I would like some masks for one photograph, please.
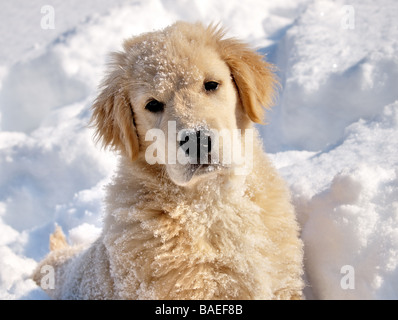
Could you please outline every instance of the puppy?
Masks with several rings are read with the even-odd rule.
[[[272,104],[276,84],[271,65],[241,41],[226,37],[218,27],[178,22],[164,30],[144,34],[124,41],[123,51],[114,54],[100,93],[93,106],[92,123],[96,131],[97,140],[120,153],[120,163],[112,183],[107,187],[106,210],[102,234],[89,248],[68,246],[61,231],[57,230],[51,237],[51,252],[38,266],[33,278],[40,285],[43,281],[43,266],[51,266],[54,271],[54,285],[46,290],[51,297],[58,299],[298,299],[302,297],[303,249],[298,226],[287,188],[264,153],[252,122],[262,122],[264,109]],[[233,161],[231,154],[237,154],[236,149],[249,154],[244,161]],[[228,140],[239,136],[232,144]]]

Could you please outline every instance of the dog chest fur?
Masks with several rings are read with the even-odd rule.
[[[121,298],[156,299],[214,299],[229,298],[233,299],[274,298],[276,293],[293,280],[284,275],[285,264],[293,267],[301,262],[301,243],[297,238],[297,225],[293,223],[286,223],[286,215],[294,215],[289,203],[273,197],[284,187],[269,165],[266,172],[254,172],[248,176],[228,176],[209,179],[189,190],[174,185],[167,179],[159,179],[159,173],[147,174],[149,169],[143,162],[141,168],[139,163],[132,164],[127,159],[121,165],[113,184],[109,186],[107,214],[104,242],[109,254],[111,263],[110,268]],[[297,276],[297,288],[303,285]],[[274,203],[280,202],[280,207],[275,208]],[[284,255],[284,263],[277,260]],[[291,256],[298,249],[299,254]],[[267,185],[266,181],[271,181],[271,185]]]
[[[39,266],[50,264],[56,268],[56,285],[54,290],[46,290],[51,297],[66,299],[282,299],[300,298],[303,285],[302,276],[302,243],[298,236],[298,226],[294,218],[294,212],[288,199],[286,187],[262,152],[256,151],[254,169],[249,176],[228,176],[211,178],[189,190],[175,185],[143,162],[122,158],[118,172],[108,190],[103,233],[89,249],[83,250],[68,248],[52,252]],[[40,275],[36,271],[36,281],[40,284]]]

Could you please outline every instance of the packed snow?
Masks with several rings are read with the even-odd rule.
[[[90,107],[105,69],[109,52],[120,50],[123,38],[162,28],[177,20],[211,22],[219,22],[229,30],[229,35],[238,37],[248,42],[277,66],[281,87],[277,104],[267,115],[267,126],[259,127],[267,151],[275,165],[289,184],[305,244],[306,295],[307,299],[398,299],[398,22],[398,3],[394,0],[372,1],[290,0],[276,1],[200,0],[99,1],[95,0],[47,1],[54,13],[53,26],[41,0],[2,1],[0,17],[0,146],[0,299],[49,299],[28,277],[36,265],[48,252],[48,237],[57,224],[61,226],[72,244],[90,243],[100,234],[104,187],[112,176],[117,160],[115,155],[101,149],[93,143],[93,131],[87,127],[90,116]]]

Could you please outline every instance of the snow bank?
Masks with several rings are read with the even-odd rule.
[[[370,1],[350,1],[350,6],[346,6],[344,1],[317,1],[307,7],[297,20],[286,32],[285,36],[278,42],[273,59],[278,66],[283,89],[281,93],[279,104],[269,115],[269,126],[263,128],[266,146],[271,153],[286,150],[302,150],[319,151],[330,145],[337,143],[342,137],[347,126],[361,118],[370,119],[380,113],[383,107],[398,99],[398,58],[397,51],[398,45],[397,30],[395,21],[398,14],[398,6],[391,1],[382,1],[374,4]],[[351,18],[353,30],[347,24]]]
[[[398,266],[398,143],[398,102],[385,107],[382,114],[371,121],[360,120],[346,128],[342,143],[325,152],[315,153],[304,153],[305,158],[301,158],[302,152],[284,152],[275,155],[275,162],[283,164],[278,168],[291,184],[294,201],[302,228],[302,235],[305,245],[305,266],[310,286],[307,290],[308,296],[323,299],[391,299],[397,297]],[[347,265],[352,266],[355,273],[355,290],[341,288],[340,282],[344,275],[340,269]],[[291,160],[284,165],[284,158]]]
[[[305,244],[305,263],[308,286],[305,293],[309,299],[398,299],[398,141],[398,66],[397,62],[398,34],[395,20],[398,15],[398,5],[392,0],[377,2],[352,0],[349,7],[342,1],[285,0],[272,3],[260,1],[186,1],[153,0],[130,3],[123,1],[51,1],[56,13],[54,30],[40,30],[40,0],[33,0],[28,3],[18,1],[4,5],[0,21],[0,45],[6,49],[0,55],[0,299],[44,299],[48,298],[27,278],[37,263],[48,251],[48,236],[54,229],[55,223],[61,225],[72,243],[90,243],[100,233],[103,189],[115,168],[115,156],[93,145],[91,130],[86,127],[90,116],[89,109],[105,67],[108,52],[118,50],[123,39],[135,34],[164,27],[178,19],[208,22],[219,21],[230,30],[230,34],[246,40],[268,55],[268,59],[277,64],[282,87],[278,104],[268,115],[269,125],[260,129],[268,152],[291,188]],[[354,289],[342,287],[344,266],[350,266],[354,272]]]

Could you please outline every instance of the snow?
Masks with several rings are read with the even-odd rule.
[[[47,1],[55,10],[55,29],[44,30],[40,27],[42,0],[2,2],[0,29],[0,141],[0,299],[45,299],[49,298],[28,278],[31,272],[48,251],[48,237],[57,223],[63,228],[70,242],[87,244],[95,240],[101,230],[103,188],[112,176],[116,161],[115,156],[93,144],[93,131],[87,127],[90,114],[89,109],[106,66],[108,52],[120,50],[122,40],[130,36],[165,27],[177,20],[219,22],[229,29],[229,35],[239,37],[255,46],[277,65],[281,85],[280,96],[276,106],[268,113],[267,126],[259,127],[267,150],[273,162],[290,186],[305,244],[306,296],[310,299],[398,299],[398,23],[398,5],[395,0],[371,1],[335,1],[285,0],[276,2],[224,0],[215,1],[157,0],[128,2],[123,0]],[[351,266],[354,273],[354,289],[342,287],[345,266]]]
[[[307,275],[312,287],[310,295],[319,299],[397,299],[398,261],[398,169],[397,165],[398,135],[398,102],[385,107],[380,115],[371,121],[359,120],[346,128],[342,143],[323,152],[315,153],[291,151],[278,153],[273,156],[280,171],[289,181],[302,230],[302,235],[305,245],[305,262]],[[355,290],[343,290],[340,285],[341,274],[339,269],[346,265],[353,266],[356,274]]]

